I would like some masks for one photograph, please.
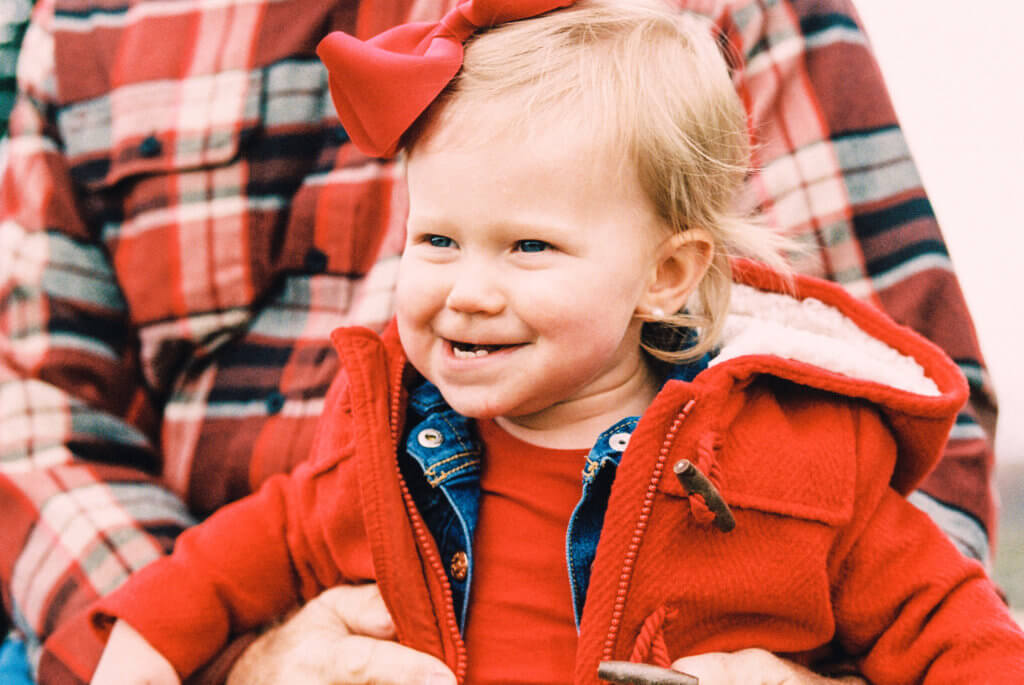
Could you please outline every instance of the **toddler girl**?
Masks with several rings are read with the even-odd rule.
[[[368,155],[407,154],[408,236],[399,271],[395,322],[380,336],[363,329],[337,330],[333,337],[344,370],[331,387],[314,453],[304,465],[182,535],[173,556],[153,564],[95,607],[94,624],[105,632],[118,619],[94,682],[141,682],[154,674],[124,672],[144,654],[186,676],[218,651],[232,634],[257,627],[336,583],[377,582],[403,643],[439,657],[465,682],[596,682],[600,661],[628,660],[666,666],[688,654],[760,647],[809,664],[838,648],[873,682],[1023,682],[1024,641],[980,566],[960,556],[928,518],[903,499],[935,462],[967,389],[955,366],[933,346],[825,282],[780,276],[779,240],[738,211],[748,156],[745,114],[708,25],[647,0],[467,0],[438,24],[405,25],[365,43],[334,33],[321,46],[339,113],[354,142]]]

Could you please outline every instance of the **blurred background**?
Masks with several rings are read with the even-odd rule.
[[[997,436],[997,482],[1002,498],[1002,512],[997,542],[995,576],[1017,610],[1024,609],[1024,353],[1021,348],[1024,337],[1024,244],[1024,172],[1024,61],[1020,54],[1020,28],[1024,23],[1024,4],[1016,0],[980,0],[974,3],[950,0],[855,0],[885,77],[897,112],[937,215],[969,305],[1000,402],[1000,418]]]

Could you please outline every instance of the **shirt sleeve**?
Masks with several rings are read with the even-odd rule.
[[[734,79],[749,112],[757,172],[750,178],[748,203],[763,210],[770,221],[806,249],[791,259],[797,271],[839,282],[857,297],[870,302],[939,345],[956,361],[970,384],[970,401],[957,420],[940,465],[911,499],[930,514],[964,554],[987,562],[996,517],[991,483],[996,402],[990,378],[984,365],[974,327],[932,209],[896,117],[880,71],[851,1],[766,3],[732,0],[722,3],[718,23],[724,42],[736,65]]]
[[[836,546],[830,571],[837,636],[845,651],[857,659],[862,674],[872,682],[963,682],[1016,683],[1024,681],[1024,634],[1014,622],[979,562],[961,556],[928,517],[881,481],[877,475],[893,465],[896,446],[880,417],[872,409],[862,409],[857,418],[858,448],[857,503],[851,524]]]
[[[192,521],[182,501],[154,480],[162,462],[156,446],[158,405],[140,379],[137,349],[125,304],[104,249],[83,223],[54,119],[53,5],[43,0],[24,40],[19,97],[12,114],[7,166],[0,184],[0,506],[5,523],[0,528],[0,577],[6,613],[25,636],[41,681],[56,663],[49,639],[55,628],[169,549],[176,535]],[[56,650],[74,655],[82,645]]]
[[[307,462],[290,475],[277,475],[265,482],[258,493],[228,505],[180,536],[173,553],[136,573],[129,582],[98,602],[90,617],[103,640],[115,617],[127,621],[170,661],[184,679],[222,650],[230,637],[272,621],[299,603],[340,580],[335,566],[314,562],[320,555],[311,550],[322,546],[314,493],[317,483]]]

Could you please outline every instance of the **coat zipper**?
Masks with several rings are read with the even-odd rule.
[[[455,645],[456,657],[455,675],[459,684],[464,682],[467,667],[466,648],[457,624],[452,590],[432,537],[428,532],[399,467],[397,461],[401,407],[401,388],[404,369],[404,364],[399,364],[395,376],[392,380],[391,409],[391,428],[394,454],[396,455],[395,466],[405,506],[410,516],[415,536],[430,568],[440,582],[444,603],[444,622]]]
[[[614,646],[619,630],[631,579],[639,548],[647,526],[658,484],[662,476],[669,453],[680,425],[690,412],[696,403],[696,399],[690,399],[679,412],[666,435],[658,454],[657,460],[641,506],[640,515],[635,525],[625,557],[613,606],[612,616],[603,648],[602,661],[613,659]]]

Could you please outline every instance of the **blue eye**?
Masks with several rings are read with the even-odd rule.
[[[532,253],[545,251],[551,246],[544,241],[532,239],[527,239],[518,241],[517,246],[518,250],[522,252]]]
[[[453,245],[452,239],[446,236],[434,234],[427,236],[426,240],[432,247],[443,248],[447,248]]]

